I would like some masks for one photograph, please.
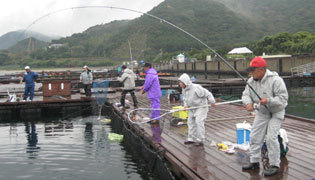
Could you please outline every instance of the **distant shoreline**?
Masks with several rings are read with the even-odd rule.
[[[67,70],[74,71],[82,71],[83,69],[79,67],[76,67],[72,68],[36,68],[32,69],[31,67],[31,70],[35,72],[39,72],[46,71],[44,72],[55,71],[69,71]],[[0,74],[13,73],[25,72],[24,69],[20,69],[16,70],[0,70]],[[88,67],[92,70],[103,69],[107,68],[105,69],[109,69],[112,67]]]

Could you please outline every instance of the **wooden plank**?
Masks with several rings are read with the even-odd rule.
[[[185,127],[171,127],[168,122],[170,117],[165,118],[161,145],[166,149],[180,162],[188,169],[204,179],[307,179],[314,178],[315,174],[315,157],[314,153],[315,147],[311,144],[314,144],[315,134],[313,130],[315,124],[290,118],[288,118],[283,122],[283,126],[288,132],[290,141],[289,148],[289,152],[286,159],[282,159],[281,163],[280,172],[278,175],[266,178],[262,176],[262,166],[258,175],[252,172],[248,173],[241,170],[241,166],[247,159],[240,159],[235,155],[228,155],[209,145],[212,139],[217,142],[226,141],[236,142],[236,128],[235,124],[242,121],[242,119],[234,119],[223,121],[217,120],[212,122],[211,119],[228,118],[239,117],[249,115],[242,106],[226,105],[209,109],[208,117],[209,121],[206,121],[206,140],[203,148],[184,145],[183,142],[187,136],[186,133]],[[149,101],[145,96],[138,96],[139,103],[140,107],[148,107]],[[165,98],[161,100],[161,108],[166,109],[171,109],[171,107],[179,104],[169,104]],[[148,125],[144,125],[144,129],[148,134],[152,134],[150,127]],[[252,123],[254,118],[247,118],[248,122]],[[143,116],[149,116],[150,112],[142,113]],[[131,102],[130,95],[126,98]],[[119,102],[118,97],[114,102]],[[246,151],[244,155],[248,156]]]

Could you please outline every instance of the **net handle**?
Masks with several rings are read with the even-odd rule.
[[[179,111],[183,111],[195,109],[206,107],[210,107],[211,105],[211,104],[209,105],[198,106],[187,108],[178,109],[174,110],[160,109],[144,108],[140,108],[132,110],[128,113],[128,120],[134,124],[141,124],[149,122],[153,120],[157,120],[171,113],[177,112]],[[144,110],[144,111],[148,110],[152,111],[157,110],[161,111],[165,111],[167,112],[161,115],[161,116],[150,119],[145,121],[139,122],[135,122],[132,120],[130,115],[134,112],[140,110]],[[229,101],[224,102],[216,103],[216,105],[222,105],[234,103],[241,102],[243,101],[240,99],[237,100]]]

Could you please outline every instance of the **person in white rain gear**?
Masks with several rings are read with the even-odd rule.
[[[215,100],[211,92],[201,86],[202,85],[192,83],[189,76],[185,73],[180,76],[179,81],[180,87],[183,89],[182,94],[183,92],[183,97],[185,109],[191,107],[193,107],[207,105],[209,101],[214,108],[215,104]],[[188,137],[184,144],[190,144],[194,143],[195,146],[202,146],[205,139],[205,126],[204,124],[207,117],[208,109],[208,107],[204,107],[200,108],[194,109],[189,110],[188,115]]]
[[[87,67],[89,66],[85,66],[83,67],[84,71],[81,73],[80,78],[80,83],[81,81],[84,87],[85,93],[87,97],[90,96],[91,96],[91,89],[93,82],[93,76],[91,70]]]
[[[266,61],[260,57],[256,57],[251,60],[248,70],[252,76],[247,82],[258,94],[261,98],[261,101],[250,88],[246,86],[242,96],[243,103],[246,107],[247,111],[253,111],[254,103],[258,104],[257,108],[255,108],[256,114],[251,131],[250,140],[250,163],[242,167],[243,170],[250,170],[259,169],[259,162],[261,155],[261,148],[266,136],[266,142],[268,150],[269,163],[270,165],[268,169],[264,171],[264,176],[270,176],[278,173],[280,165],[280,145],[278,139],[278,135],[282,121],[284,120],[285,112],[285,107],[287,106],[288,94],[285,83],[281,77],[279,77],[278,73],[268,70]]]

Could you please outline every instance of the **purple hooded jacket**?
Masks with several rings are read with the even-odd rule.
[[[143,86],[143,90],[144,92],[148,92],[148,98],[160,98],[162,94],[161,93],[160,84],[157,72],[155,69],[151,68],[144,73],[146,73],[145,82]]]

